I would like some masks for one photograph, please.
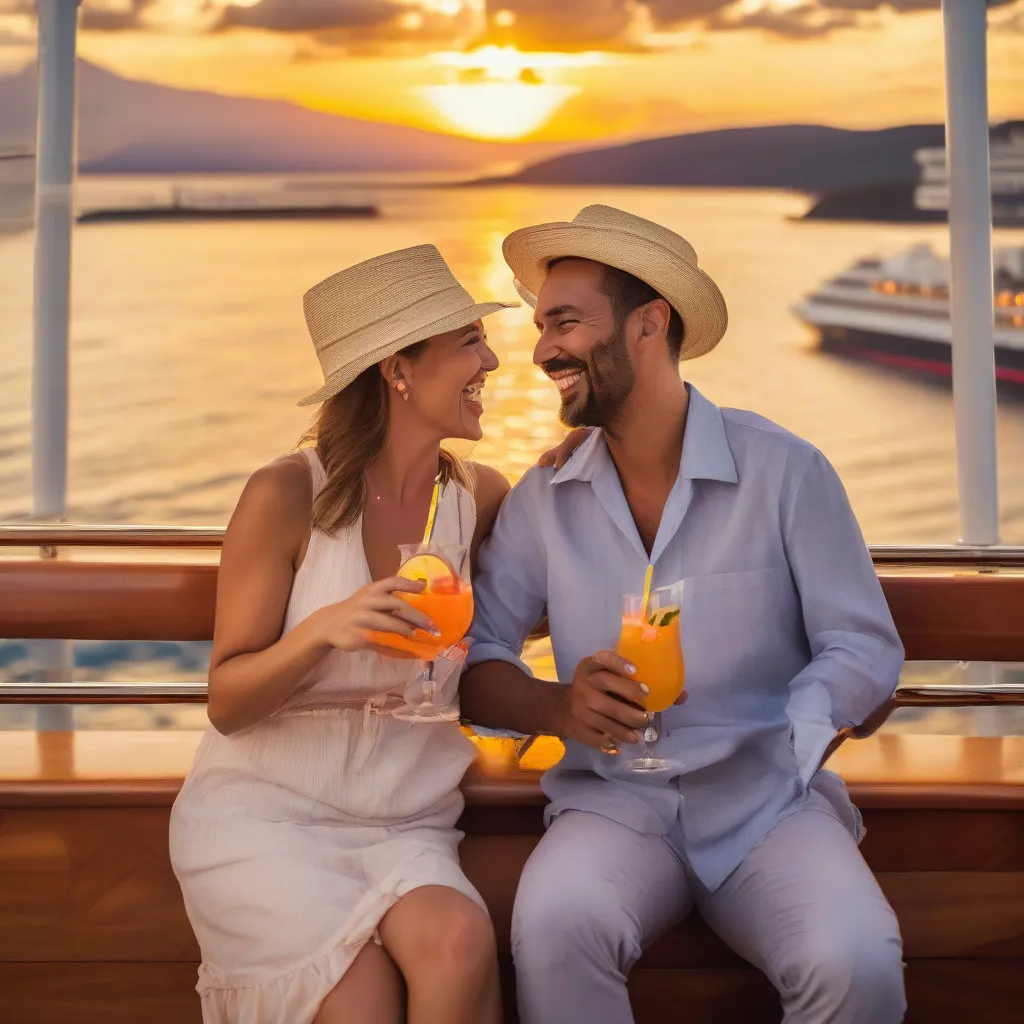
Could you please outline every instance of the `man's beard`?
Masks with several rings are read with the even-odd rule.
[[[635,376],[624,337],[624,323],[619,323],[608,339],[593,346],[586,359],[575,365],[585,374],[586,395],[583,401],[576,397],[562,403],[559,415],[561,422],[568,427],[599,427],[609,432],[633,389]],[[573,364],[565,364],[567,369]]]

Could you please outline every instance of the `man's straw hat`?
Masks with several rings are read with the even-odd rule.
[[[297,403],[304,406],[322,402],[338,394],[366,369],[418,341],[464,327],[493,312],[519,304],[513,301],[476,303],[458,281],[434,245],[421,245],[382,255],[336,273],[308,290],[303,298],[305,319],[326,381],[320,389]]]
[[[727,310],[723,296],[711,278],[699,268],[695,250],[685,239],[663,226],[609,206],[594,205],[585,208],[570,222],[549,223],[519,229],[504,239],[503,256],[515,275],[518,293],[533,307],[552,261],[562,257],[584,258],[626,271],[651,286],[681,315],[684,325],[684,337],[680,359],[696,358],[712,350],[722,338],[727,328]]]

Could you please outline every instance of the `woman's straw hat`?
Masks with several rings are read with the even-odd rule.
[[[336,273],[308,290],[303,298],[305,320],[326,380],[322,388],[298,402],[299,406],[319,403],[338,394],[366,369],[418,341],[464,327],[493,312],[519,304],[515,302],[474,302],[433,245],[421,245],[382,255]]]
[[[549,271],[550,262],[564,256],[587,259],[626,271],[654,288],[680,314],[684,324],[684,337],[680,359],[694,358],[710,352],[724,336],[728,320],[725,299],[711,278],[699,268],[695,250],[685,239],[663,226],[609,206],[593,205],[585,208],[570,222],[556,222],[527,227],[511,233],[503,243],[503,255],[515,275],[518,292],[532,307]]]

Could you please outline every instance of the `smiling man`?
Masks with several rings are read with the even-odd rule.
[[[788,1024],[896,1024],[905,1010],[899,924],[857,849],[861,824],[839,777],[818,767],[836,733],[861,723],[894,691],[904,654],[856,520],[835,471],[815,448],[754,413],[720,409],[680,378],[678,362],[711,351],[726,331],[726,304],[685,240],[663,227],[609,207],[593,206],[570,222],[525,228],[508,236],[503,249],[523,294],[535,307],[540,338],[533,357],[560,389],[564,423],[596,429],[561,469],[535,468],[510,492],[480,560],[470,665],[462,683],[462,712],[477,724],[562,736],[566,755],[544,778],[548,830],[525,868],[513,916],[513,943],[523,1024],[624,1024],[632,1020],[625,979],[643,948],[696,907],[724,940],[768,975],[780,993]],[[683,583],[682,619],[687,700],[667,710],[658,751],[683,767],[652,776],[629,774],[624,764],[648,726],[644,688],[613,650],[619,633],[623,595],[641,593],[649,565],[656,589]],[[523,642],[546,608],[560,684],[533,679],[521,659]]]

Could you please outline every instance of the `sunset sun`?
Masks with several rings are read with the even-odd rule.
[[[523,138],[543,127],[551,117],[578,89],[573,86],[547,80],[550,74],[566,67],[594,63],[597,57],[548,53],[523,53],[513,46],[488,45],[469,52],[436,54],[435,62],[446,69],[448,79],[441,84],[425,86],[420,90],[450,129],[479,138],[513,140]]]

